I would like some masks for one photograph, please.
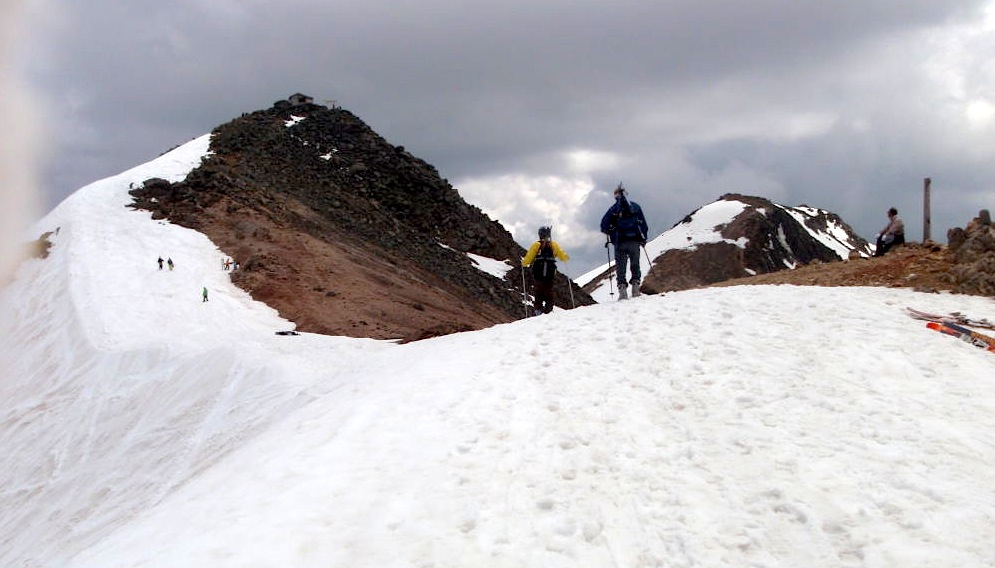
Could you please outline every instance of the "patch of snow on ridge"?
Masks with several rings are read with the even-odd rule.
[[[848,237],[845,231],[838,225],[834,223],[828,223],[829,231],[825,232],[813,230],[807,223],[810,218],[825,212],[809,208],[805,211],[806,208],[794,208],[781,206],[784,211],[790,215],[801,224],[808,233],[819,242],[831,250],[841,259],[847,259],[852,248],[846,244],[848,241]]]
[[[512,266],[508,261],[502,260],[498,260],[471,253],[466,253],[473,264],[475,268],[493,276],[503,279]]]
[[[704,206],[692,214],[689,221],[680,223],[647,244],[646,249],[652,259],[669,250],[681,249],[688,250],[695,250],[699,244],[726,242],[745,248],[746,240],[742,239],[732,240],[724,238],[721,234],[721,230],[748,207],[746,203],[730,200],[720,200]]]

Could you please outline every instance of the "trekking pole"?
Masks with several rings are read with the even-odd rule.
[[[610,297],[614,298],[613,282],[612,275],[611,254],[609,245],[610,243],[606,234],[606,244],[605,242],[606,253],[608,257],[608,274],[610,289]]]
[[[652,259],[651,259],[647,249],[645,243],[640,246],[641,247],[647,259],[647,273],[651,270],[652,266]]]
[[[566,278],[572,306],[572,309],[575,309],[576,307],[572,290],[574,283],[572,279],[564,273],[565,278]]]
[[[522,288],[523,292],[523,308],[525,312],[525,318],[528,318],[529,316],[527,297],[525,279],[525,271],[524,267],[521,267]]]

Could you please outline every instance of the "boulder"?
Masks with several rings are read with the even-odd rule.
[[[964,228],[955,228],[948,231],[948,252],[954,264],[950,271],[950,277],[958,292],[977,295],[995,296],[995,225],[992,225],[988,210],[983,210]]]

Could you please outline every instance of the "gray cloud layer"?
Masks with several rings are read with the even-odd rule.
[[[756,194],[792,205],[804,203],[838,212],[868,239],[884,224],[886,207],[897,205],[914,230],[920,226],[922,178],[934,178],[933,237],[943,242],[947,227],[964,225],[981,207],[991,207],[995,119],[993,11],[989,0],[841,0],[833,3],[765,0],[750,2],[515,0],[474,3],[434,0],[398,5],[394,2],[292,1],[129,2],[49,0],[37,14],[22,59],[29,78],[47,102],[51,160],[46,178],[52,202],[92,180],[132,167],[245,111],[260,109],[298,90],[352,110],[388,139],[432,163],[467,197],[506,224],[525,245],[541,222],[554,222],[561,242],[575,253],[574,275],[604,259],[595,223],[608,204],[610,187],[622,179],[649,214],[654,235],[727,191]]]

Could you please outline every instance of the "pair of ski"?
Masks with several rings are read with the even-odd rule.
[[[975,327],[995,330],[995,324],[985,318],[979,319],[970,318],[959,312],[953,312],[948,315],[942,315],[919,311],[912,308],[906,308],[912,317],[919,319],[923,319],[937,321],[948,321],[963,326]]]
[[[955,337],[991,352],[995,352],[995,338],[978,332],[963,326],[953,317],[927,313],[911,308],[906,308],[910,316],[916,319],[927,320],[927,328]]]

